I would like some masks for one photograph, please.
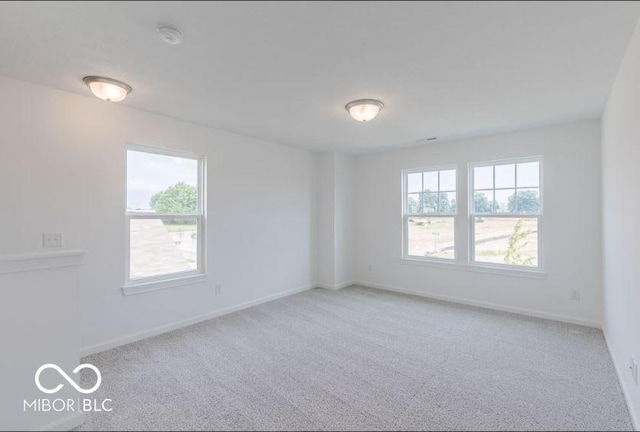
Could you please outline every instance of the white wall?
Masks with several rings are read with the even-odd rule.
[[[273,295],[309,286],[312,282],[311,255],[315,246],[312,208],[316,154],[103,102],[93,97],[85,97],[0,77],[2,137],[0,167],[2,209],[0,220],[3,231],[0,254],[38,251],[42,249],[42,232],[64,232],[66,248],[87,249],[88,254],[80,275],[81,346],[85,348]],[[207,266],[209,278],[206,283],[123,297],[121,289],[125,276],[125,143],[136,143],[191,151],[206,155],[208,164],[207,191],[208,212]],[[217,283],[222,285],[222,293],[215,296],[213,286]]]
[[[1,343],[0,368],[0,380],[2,387],[0,394],[0,430],[70,430],[82,423],[82,414],[77,411],[36,411],[32,408],[25,408],[24,403],[30,404],[37,399],[78,399],[79,394],[68,384],[53,395],[44,394],[35,385],[35,373],[42,365],[53,363],[74,378],[73,371],[79,363],[79,341],[80,327],[78,317],[78,265],[83,261],[84,251],[66,251],[5,256],[0,256],[0,286],[3,298],[0,302],[0,339]],[[46,370],[39,376],[39,382],[47,388],[55,388],[62,379],[55,371]]]
[[[629,406],[636,428],[640,427],[640,389],[634,382],[628,368],[632,354],[640,362],[640,228],[638,215],[640,211],[640,194],[638,187],[640,180],[640,25],[634,33],[611,93],[602,120],[603,195],[604,283],[604,330]]]
[[[333,153],[327,152],[318,154],[317,159],[317,179],[316,183],[317,189],[316,198],[317,196],[316,209],[317,239],[316,270],[315,281],[321,286],[332,289],[335,284],[335,184],[334,180],[335,176],[335,162]]]
[[[339,289],[354,282],[355,244],[354,224],[355,218],[355,159],[352,155],[336,152],[326,152],[318,154],[317,183],[317,254],[316,281],[320,287],[331,289]]]
[[[355,213],[356,209],[355,198],[355,157],[342,153],[334,153],[335,202],[335,284],[340,287],[350,284],[355,280]]]
[[[410,291],[595,326],[600,326],[602,299],[601,281],[600,152],[600,134],[599,121],[590,121],[459,141],[434,144],[411,149],[360,156],[357,160],[357,227],[357,279],[370,285]],[[544,213],[542,239],[546,279],[536,279],[472,272],[459,269],[438,268],[421,264],[408,264],[402,260],[401,169],[456,164],[459,170],[458,196],[467,197],[467,163],[537,155],[544,157]],[[456,233],[465,250],[468,227],[463,223]],[[570,289],[581,290],[581,301],[570,300]]]

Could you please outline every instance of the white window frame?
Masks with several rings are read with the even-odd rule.
[[[543,164],[543,160],[542,156],[525,157],[479,162],[469,163],[468,172],[468,227],[469,237],[468,264],[471,266],[482,268],[520,272],[544,273],[542,233],[544,209]],[[494,202],[496,190],[517,189],[517,167],[515,170],[514,188],[495,188],[495,166],[522,163],[528,163],[531,162],[539,162],[539,186],[538,184],[540,204],[538,213],[475,213],[474,208],[474,197],[475,193],[474,184],[474,172],[475,168],[493,166],[493,180]],[[537,218],[537,235],[538,239],[537,258],[537,266],[528,266],[509,264],[488,263],[475,260],[475,217],[492,218]],[[522,189],[529,189],[533,187],[522,187]]]
[[[137,144],[126,144],[125,149],[125,233],[125,243],[126,247],[125,258],[125,283],[123,287],[124,294],[128,295],[185,285],[204,281],[206,277],[205,241],[206,221],[205,179],[206,160],[204,155],[189,152]],[[183,213],[164,213],[127,211],[127,192],[128,180],[126,164],[128,151],[134,151],[152,154],[176,157],[198,161],[197,169],[198,186],[197,184],[198,197],[197,208],[195,212]],[[132,220],[141,219],[197,219],[197,265],[196,269],[162,275],[138,278],[132,279],[130,273],[130,229]]]
[[[403,169],[402,174],[402,229],[403,233],[402,256],[402,260],[447,264],[449,265],[457,263],[459,258],[457,239],[458,241],[457,227],[459,211],[459,171],[457,165],[443,165],[438,166]],[[429,172],[438,172],[438,190],[436,193],[440,194],[440,171],[448,171],[455,170],[456,186],[455,195],[456,203],[456,209],[455,213],[429,213],[411,214],[407,212],[408,180],[409,174]],[[453,220],[454,234],[454,259],[448,258],[431,257],[412,255],[408,253],[409,242],[408,235],[408,220],[413,217],[450,218]],[[452,191],[442,191],[445,192],[454,192]]]

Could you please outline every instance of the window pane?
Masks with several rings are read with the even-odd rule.
[[[539,162],[532,162],[528,163],[517,163],[517,187],[539,187]]]
[[[439,213],[448,214],[456,214],[456,192],[440,192],[438,201],[439,209],[438,208]]]
[[[474,221],[475,240],[475,254],[474,261],[479,262],[538,267],[538,229],[537,218],[508,218],[476,217]]]
[[[540,209],[540,204],[539,189],[535,188],[528,189],[519,189],[517,190],[514,208],[516,213],[538,213]]]
[[[417,193],[422,192],[422,173],[411,173],[407,175],[407,193]]]
[[[495,190],[495,211],[502,213],[508,212],[515,213],[515,189],[507,189],[503,190]]]
[[[193,159],[154,154],[139,151],[127,150],[127,210],[132,211],[138,210],[153,211],[160,213],[184,213],[197,211],[198,161]]]
[[[433,171],[431,172],[424,172],[423,177],[424,185],[424,191],[438,192],[438,171]]]
[[[515,164],[510,164],[506,165],[495,165],[495,188],[515,188]]]
[[[493,195],[493,191],[474,191],[474,203],[473,205],[475,213],[489,213],[493,212],[493,203],[494,199]]]
[[[473,189],[493,189],[493,166],[487,166],[485,167],[478,167],[474,168],[474,185]]]
[[[417,214],[422,213],[421,200],[421,195],[423,194],[408,194],[407,199],[407,213],[410,214]]]
[[[192,270],[197,268],[198,257],[197,236],[198,230],[197,219],[130,219],[130,279],[134,279],[146,277],[164,275]]]
[[[455,259],[454,240],[454,217],[448,217],[440,218],[436,217],[415,217],[407,219],[408,246],[408,255],[419,257],[430,257],[451,259]]]
[[[423,213],[437,213],[438,209],[438,193],[423,193]]]
[[[456,191],[456,170],[445,170],[440,172],[440,191]]]

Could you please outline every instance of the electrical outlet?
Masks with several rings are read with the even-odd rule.
[[[636,386],[638,385],[638,366],[637,361],[636,361],[634,356],[632,356],[631,355],[629,368],[632,375],[632,378]]]
[[[43,247],[48,248],[63,247],[63,233],[43,233]]]
[[[369,272],[373,271],[372,270],[372,266],[373,265],[369,264],[367,266]]]
[[[220,284],[216,284],[215,287],[215,292],[216,296],[217,294],[221,294],[221,289],[222,289]]]
[[[581,297],[581,293],[580,290],[574,289],[572,290],[571,291],[571,299],[575,301],[579,301]]]

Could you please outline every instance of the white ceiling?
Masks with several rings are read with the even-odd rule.
[[[436,135],[440,141],[600,116],[640,10],[639,2],[339,2],[215,3],[193,2],[1,2],[0,7],[0,74],[85,95],[89,92],[80,79],[86,75],[102,75],[125,81],[134,88],[125,105],[285,144],[316,150],[341,150],[357,153],[414,145],[419,140]],[[378,98],[387,105],[376,120],[363,124],[351,120],[344,108],[345,103],[356,98]],[[158,24],[174,24],[186,34],[182,46],[164,44],[155,32]]]

